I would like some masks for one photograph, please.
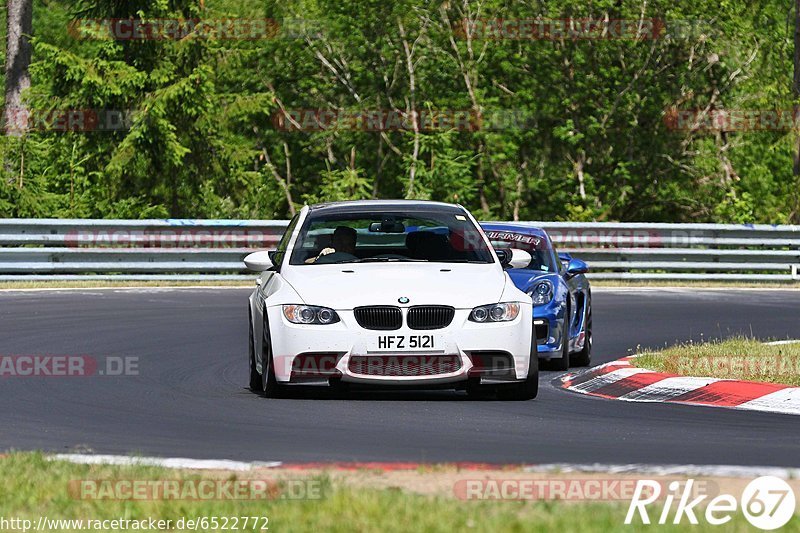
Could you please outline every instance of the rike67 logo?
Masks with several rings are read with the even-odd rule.
[[[771,476],[764,476],[751,481],[742,493],[740,502],[731,494],[720,494],[704,504],[704,517],[706,522],[712,525],[722,525],[730,522],[734,514],[740,509],[749,523],[755,527],[764,530],[775,530],[787,524],[794,516],[796,501],[792,487],[782,479]],[[691,524],[697,525],[700,511],[697,507],[704,503],[708,495],[700,495],[693,499],[693,480],[689,479],[681,489],[681,483],[676,481],[669,484],[667,493],[663,499],[663,506],[657,519],[653,515],[653,520],[658,524],[681,524],[684,518]],[[639,480],[625,519],[625,525],[639,522],[635,518],[637,511],[642,524],[652,524],[648,506],[657,502],[661,496],[661,484],[652,480]]]

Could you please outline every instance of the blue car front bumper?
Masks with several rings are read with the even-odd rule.
[[[569,342],[564,328],[566,311],[565,306],[554,300],[547,304],[534,306],[533,318],[536,331],[538,350],[539,357],[543,359],[558,358],[562,357],[562,344],[564,341]]]

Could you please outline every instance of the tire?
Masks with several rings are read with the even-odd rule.
[[[282,396],[283,388],[277,381],[274,371],[274,363],[269,326],[266,310],[264,311],[264,323],[262,337],[262,348],[261,352],[262,372],[260,376],[261,380],[261,392],[264,397],[269,398],[278,398]]]
[[[572,356],[572,361],[574,365],[582,367],[590,366],[591,362],[592,338],[592,324],[591,307],[588,313],[585,330],[585,340],[583,350]]]
[[[555,371],[568,371],[570,366],[569,343],[570,317],[571,317],[569,305],[567,307],[562,335],[562,357],[558,359],[552,359],[551,362]]]
[[[249,389],[254,392],[260,393],[262,390],[262,380],[261,376],[258,372],[256,366],[254,344],[254,335],[252,317],[248,307],[249,327],[248,351],[249,367]]]

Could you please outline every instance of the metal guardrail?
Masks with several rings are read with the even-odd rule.
[[[241,259],[252,250],[274,247],[288,222],[277,220],[134,220],[0,219],[0,280],[80,279],[175,280],[232,280],[253,278],[243,268]],[[558,248],[586,260],[592,269],[590,277],[597,279],[778,281],[800,280],[800,226],[632,223],[522,222],[546,229]]]

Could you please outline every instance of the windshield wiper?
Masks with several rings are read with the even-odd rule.
[[[378,262],[418,262],[424,260],[407,258],[393,257],[368,257],[349,262],[359,263]]]

